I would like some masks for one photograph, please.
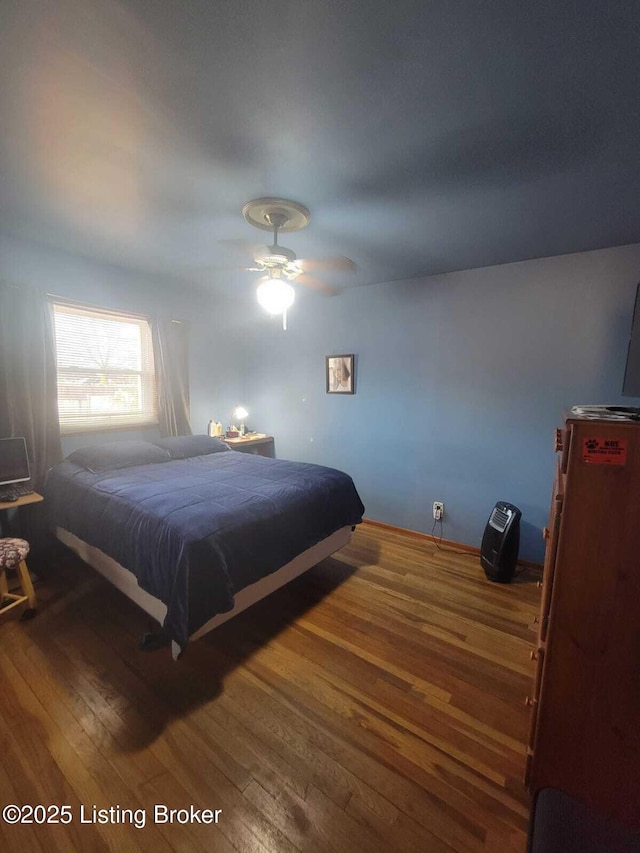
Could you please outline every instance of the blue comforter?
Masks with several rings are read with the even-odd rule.
[[[168,609],[164,627],[170,637],[183,647],[189,636],[216,614],[233,609],[235,592],[286,565],[294,557],[346,525],[359,524],[365,511],[351,478],[343,472],[312,464],[292,462],[235,452],[225,452],[95,474],[67,460],[49,473],[45,494],[50,521],[103,551],[135,575],[140,586],[166,604]]]

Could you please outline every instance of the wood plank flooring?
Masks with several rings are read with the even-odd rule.
[[[36,586],[41,609],[34,621],[22,622],[8,614],[0,619],[0,804],[70,806],[71,822],[13,825],[0,821],[0,848],[4,851],[134,851],[304,853],[387,851],[439,853],[489,851],[524,853],[529,802],[522,786],[528,718],[524,703],[534,671],[529,655],[535,637],[531,626],[539,604],[536,570],[527,570],[508,586],[488,583],[475,556],[436,548],[432,541],[366,524],[359,526],[349,547],[189,648],[176,665],[166,648],[150,653],[138,652],[137,643],[150,624],[147,616],[78,559],[66,553]],[[154,822],[154,806],[220,810],[217,824]]]

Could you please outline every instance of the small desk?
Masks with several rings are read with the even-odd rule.
[[[3,501],[0,501],[0,513],[5,510],[9,510],[44,501],[44,497],[36,492],[31,493],[31,494],[19,497],[16,501],[7,502]],[[0,536],[9,535],[8,533],[5,533],[1,517],[0,519]]]
[[[26,505],[43,501],[43,496],[35,492],[31,493],[31,494],[19,497],[16,501],[6,502],[0,501],[0,511],[15,508]]]
[[[231,438],[221,437],[221,440],[234,450],[268,457],[273,455],[274,444],[274,440],[273,436],[258,433],[251,435],[247,435],[243,437]]]

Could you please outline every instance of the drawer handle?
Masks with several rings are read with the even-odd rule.
[[[538,581],[537,580],[536,585],[538,589],[542,589],[543,585],[543,583],[542,581]]]
[[[535,616],[533,619],[533,623],[535,624],[539,624],[540,620],[538,616]]]
[[[538,655],[537,651],[531,651],[530,654],[530,660],[533,661],[537,661],[538,659]]]
[[[545,541],[549,539],[550,533],[549,528],[545,526],[543,529],[542,533],[542,537]]]
[[[530,698],[532,697],[527,696],[524,703],[526,707],[533,707],[536,703],[536,699]]]

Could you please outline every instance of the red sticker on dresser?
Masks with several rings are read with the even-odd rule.
[[[594,464],[621,465],[625,465],[627,460],[627,439],[611,439],[600,437],[592,437],[583,439],[582,456],[582,460]]]

